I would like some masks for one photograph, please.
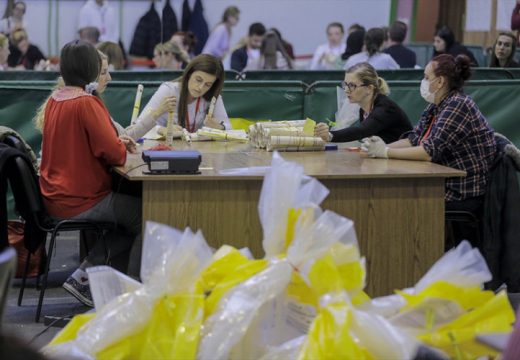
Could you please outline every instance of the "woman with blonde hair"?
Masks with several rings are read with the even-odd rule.
[[[373,66],[366,62],[362,62],[355,65],[347,70],[342,85],[345,91],[346,96],[351,103],[359,104],[360,108],[359,117],[359,125],[329,132],[329,127],[323,123],[318,124],[315,130],[315,134],[326,141],[339,142],[346,142],[358,140],[374,135],[379,136],[387,142],[392,142],[398,140],[402,134],[412,129],[411,124],[405,112],[393,101],[388,97],[389,89],[385,80],[379,77]]]
[[[220,59],[223,59],[229,50],[230,46],[231,34],[232,27],[236,26],[239,20],[240,10],[235,6],[228,6],[225,10],[221,21],[210,34],[202,51],[202,53],[212,55]]]
[[[99,43],[96,47],[97,49],[107,56],[108,60],[108,67],[110,71],[117,70],[124,70],[125,66],[125,61],[123,52],[119,44],[108,41]]]
[[[161,44],[157,44],[154,50],[154,56],[153,60],[155,64],[157,69],[166,70],[180,70],[188,64],[189,60],[186,52],[182,51],[177,44],[170,41]]]
[[[152,97],[141,114],[135,122],[138,124],[151,116],[156,119],[159,125],[166,126],[169,113],[173,113],[177,131],[183,128],[193,133],[203,126],[219,129],[232,129],[220,94],[224,84],[224,71],[222,63],[218,58],[207,54],[201,54],[191,60],[180,78],[162,84]],[[216,101],[213,114],[209,114],[210,103],[214,97]],[[162,107],[161,104],[168,104]]]
[[[8,68],[7,61],[10,54],[9,43],[7,36],[1,33],[0,34],[0,71],[5,70]]]

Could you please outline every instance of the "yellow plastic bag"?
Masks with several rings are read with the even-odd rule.
[[[93,318],[95,317],[96,313],[91,313],[89,314],[82,314],[74,316],[70,322],[53,338],[49,345],[57,345],[65,342],[70,341],[75,339],[80,328],[82,327]]]
[[[484,356],[497,356],[497,352],[475,340],[477,335],[488,333],[507,333],[511,332],[512,328],[511,324],[515,321],[515,316],[508,299],[505,291],[502,291],[481,306],[461,316],[455,320],[439,328],[434,332],[421,335],[419,339],[427,344],[440,349],[449,355],[451,358],[459,360],[468,359],[474,359]]]

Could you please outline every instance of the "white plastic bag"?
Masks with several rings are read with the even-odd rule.
[[[338,110],[335,115],[335,125],[330,130],[337,130],[345,128],[352,126],[355,122],[359,120],[360,108],[359,104],[352,103],[346,98],[344,90],[337,86]]]

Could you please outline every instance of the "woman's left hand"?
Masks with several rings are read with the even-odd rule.
[[[207,115],[204,121],[204,126],[216,129],[223,130],[225,129],[225,127],[222,122],[219,121],[213,117],[211,117],[208,115]]]
[[[125,146],[128,152],[132,153],[133,154],[137,152],[136,146],[136,142],[132,138],[127,135],[120,135],[119,138]]]

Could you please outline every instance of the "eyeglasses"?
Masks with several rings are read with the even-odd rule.
[[[341,86],[341,87],[343,90],[348,89],[349,92],[351,92],[355,91],[358,87],[363,87],[368,85],[362,84],[354,84],[356,83],[342,81]]]

